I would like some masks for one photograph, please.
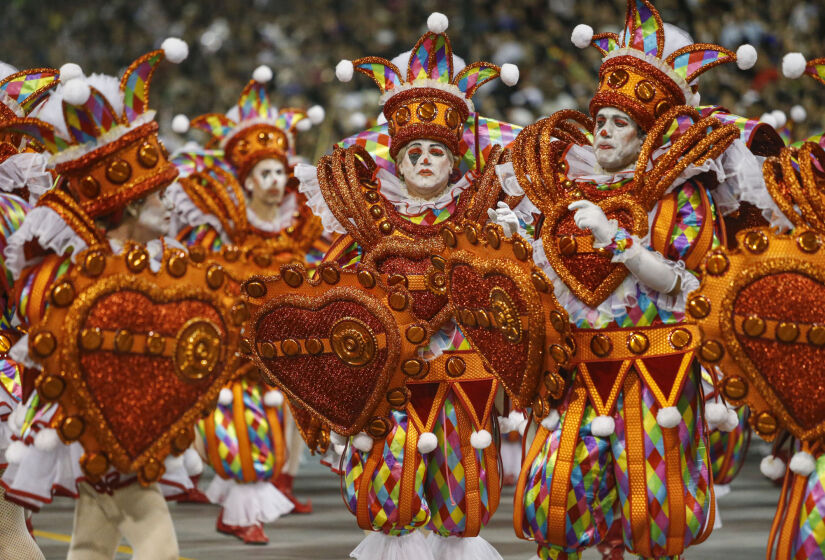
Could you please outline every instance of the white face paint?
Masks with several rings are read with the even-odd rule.
[[[612,107],[605,107],[597,112],[594,134],[594,147],[596,160],[601,168],[609,172],[616,172],[632,168],[638,157],[644,138],[637,124],[624,112]]]
[[[137,219],[136,230],[140,232],[140,235],[149,239],[153,239],[167,235],[169,232],[172,209],[170,205],[170,201],[162,196],[161,191],[156,190],[144,198],[137,209],[138,213]]]
[[[257,163],[248,175],[244,185],[247,191],[251,193],[251,201],[268,206],[278,206],[283,199],[288,179],[286,168],[282,161],[274,158],[267,158]]]
[[[447,187],[453,165],[453,157],[444,144],[430,140],[423,139],[410,141],[405,147],[402,159],[398,168],[399,176],[403,179],[408,191],[414,196],[425,199],[433,198],[441,194]]]

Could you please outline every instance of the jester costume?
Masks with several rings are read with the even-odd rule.
[[[689,86],[699,74],[718,63],[737,60],[737,55],[721,47],[675,43],[649,1],[628,1],[627,28],[619,35],[578,28],[572,37],[578,46],[594,45],[605,56],[600,73],[600,86],[589,107],[593,118],[605,106],[625,111],[645,135],[636,164],[625,171],[605,172],[598,166],[590,138],[580,130],[594,130],[594,122],[580,113],[564,110],[523,130],[512,147],[512,162],[498,166],[502,182],[520,185],[533,205],[521,209],[522,220],[536,223],[533,259],[546,273],[573,326],[573,349],[550,348],[551,355],[569,370],[566,393],[544,417],[528,452],[517,484],[515,527],[518,536],[537,541],[539,559],[578,559],[583,550],[619,534],[625,549],[643,558],[678,558],[686,547],[703,541],[713,528],[713,490],[699,367],[695,357],[700,333],[685,317],[686,296],[699,285],[695,274],[706,253],[720,244],[720,218],[710,190],[731,178],[725,167],[726,152],[740,131],[688,106],[696,97]],[[582,200],[594,204],[616,229],[611,241],[603,245],[576,225],[573,210]],[[675,280],[669,288],[652,289],[639,270],[630,267],[634,261],[663,271]],[[740,144],[737,153],[751,154]]]
[[[497,509],[501,482],[492,409],[498,383],[484,368],[453,318],[446,299],[443,273],[430,260],[445,248],[439,233],[447,224],[486,223],[487,209],[506,196],[495,181],[494,167],[504,146],[514,137],[516,127],[477,115],[470,100],[478,87],[500,75],[509,84],[515,83],[515,67],[478,63],[467,65],[452,54],[443,14],[433,14],[428,21],[429,29],[412,50],[391,61],[374,57],[340,62],[336,70],[339,79],[350,80],[354,69],[373,78],[380,87],[386,123],[343,141],[315,167],[298,166],[296,174],[313,210],[321,217],[326,229],[344,233],[324,258],[346,270],[374,267],[383,282],[400,283],[411,293],[411,311],[421,325],[408,331],[408,340],[425,345],[416,357],[402,364],[405,388],[393,393],[389,421],[375,421],[351,440],[341,461],[345,502],[361,528],[371,532],[351,555],[360,559],[397,558],[501,558],[478,534]],[[398,151],[416,138],[439,142],[460,161],[466,173],[454,172],[446,188],[429,199],[414,198],[396,173]],[[424,542],[423,529],[431,532],[430,543]],[[332,433],[333,443],[346,441]]]
[[[181,178],[168,190],[180,224],[178,238],[193,251],[204,251],[224,260],[227,269],[231,269],[235,288],[252,273],[277,272],[282,263],[300,262],[309,266],[318,262],[328,246],[320,222],[305,204],[303,196],[297,193],[290,172],[295,156],[295,134],[311,122],[310,115],[318,122],[323,113],[319,106],[306,111],[288,108],[279,111],[270,104],[263,78],[272,78],[268,67],[259,67],[243,91],[237,104],[226,114],[207,114],[192,120],[191,126],[211,134],[205,148],[185,148],[171,159],[181,172]],[[297,472],[303,443],[282,393],[266,385],[250,363],[239,368],[235,379],[222,392],[214,413],[197,424],[206,461],[216,473],[205,495],[222,507],[217,524],[218,531],[235,535],[249,545],[269,542],[260,524],[271,522],[296,508],[308,514],[312,505],[299,503],[292,494],[292,479]],[[261,161],[275,161],[282,166],[286,187],[277,218],[270,222],[261,219],[246,201],[254,192],[243,192],[256,166]]]

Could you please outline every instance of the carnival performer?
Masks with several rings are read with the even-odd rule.
[[[573,111],[562,111],[524,130],[513,145],[512,163],[497,168],[503,183],[518,183],[538,210],[523,212],[519,216],[541,215],[534,245],[534,259],[552,281],[557,299],[568,312],[577,349],[566,394],[541,423],[527,455],[517,484],[515,526],[518,536],[536,541],[540,559],[579,559],[584,549],[599,545],[617,525],[625,549],[642,558],[678,558],[688,546],[701,542],[713,528],[712,490],[699,366],[694,357],[699,330],[684,320],[686,296],[699,285],[695,273],[706,252],[718,245],[717,215],[710,189],[737,178],[727,171],[723,159],[737,155],[759,168],[751,153],[737,140],[739,129],[696,112],[698,97],[691,85],[702,72],[722,62],[736,61],[743,70],[755,64],[755,50],[746,44],[735,53],[714,45],[695,44],[676,28],[666,28],[654,6],[646,0],[629,1],[625,29],[619,34],[596,34],[586,25],[573,31],[573,43],[582,48],[592,44],[604,54],[598,90],[590,104],[591,119]],[[622,557],[622,552],[608,546],[603,553],[612,558]],[[578,127],[592,132],[592,141]]]
[[[49,155],[48,168],[63,176],[61,182],[40,197],[18,230],[8,240],[5,265],[13,280],[17,318],[25,328],[38,322],[52,302],[49,289],[76,266],[71,257],[93,245],[105,246],[118,253],[126,241],[146,242],[153,269],[158,269],[165,244],[159,238],[168,232],[170,213],[159,192],[177,176],[173,166],[166,161],[156,136],[157,126],[148,107],[148,89],[155,67],[165,58],[177,64],[187,57],[188,47],[182,40],[169,38],[160,49],[135,60],[122,79],[96,73],[86,78],[78,65],[69,63],[60,68],[60,83],[39,110],[36,118],[13,119],[0,125],[4,134],[24,135],[37,141]],[[140,558],[178,559],[178,547],[172,520],[158,484],[137,485],[137,476],[121,473],[97,459],[94,465],[78,442],[63,444],[74,439],[67,421],[60,424],[60,437],[51,420],[60,414],[60,406],[41,400],[41,393],[50,391],[38,380],[37,389],[12,416],[16,433],[5,455],[10,464],[1,481],[9,499],[36,511],[43,504],[50,502],[55,491],[76,497],[75,521],[68,559],[112,559],[123,535]],[[160,484],[175,494],[190,484],[180,460],[169,460]],[[38,376],[36,363],[30,358],[28,334],[17,342],[9,354],[26,367],[26,375]]]
[[[242,92],[238,102],[227,114],[206,114],[189,121],[184,116],[177,116],[173,125],[182,134],[191,126],[210,134],[206,146],[185,147],[172,158],[182,176],[169,190],[179,226],[178,238],[190,248],[199,247],[211,253],[238,254],[237,263],[246,263],[234,275],[238,284],[255,272],[277,273],[280,264],[297,261],[307,265],[319,261],[326,247],[320,220],[312,214],[303,196],[298,193],[292,173],[297,132],[322,121],[325,112],[319,105],[305,111],[291,107],[280,110],[271,105],[265,84],[273,78],[270,67],[260,66]],[[291,489],[304,445],[282,392],[266,385],[250,363],[239,369],[236,380],[222,390],[215,412],[197,425],[207,461],[216,473],[206,492],[208,499],[222,507],[217,520],[217,531],[240,538],[245,544],[267,544],[263,526],[292,511],[311,513],[311,502],[298,502]]]
[[[370,532],[350,556],[364,560],[395,559],[499,559],[497,551],[477,534],[497,509],[501,485],[492,407],[497,385],[450,316],[438,270],[432,268],[430,257],[444,248],[439,232],[446,224],[486,223],[486,210],[504,196],[494,179],[493,167],[500,154],[499,143],[506,145],[513,136],[514,127],[475,115],[471,98],[480,86],[500,76],[508,86],[517,82],[518,70],[514,65],[497,66],[483,62],[466,65],[454,55],[446,33],[447,17],[436,12],[428,18],[428,30],[410,51],[390,60],[374,57],[341,61],[335,69],[338,79],[349,82],[356,70],[374,79],[380,90],[386,125],[345,141],[315,166],[297,166],[302,191],[328,230],[345,233],[324,259],[351,268],[367,262],[393,282],[402,281],[411,291],[413,313],[435,332],[420,358],[404,365],[409,400],[394,409],[388,430],[353,436],[342,462],[345,501],[361,528]],[[473,162],[464,175],[457,170],[463,159]],[[345,180],[348,171],[357,181]],[[333,433],[333,445],[342,441]],[[332,169],[347,169],[341,176]]]
[[[46,169],[46,158],[18,134],[5,134],[0,141],[0,210],[4,225],[0,234],[0,252],[5,249],[10,235],[19,228],[31,207],[30,203],[51,186],[52,176]],[[23,387],[23,366],[7,357],[10,347],[24,334],[18,329],[14,319],[15,308],[11,296],[12,278],[3,273],[1,291],[4,311],[0,323],[0,430],[0,449],[5,450],[11,442],[12,429],[7,425],[11,414],[28,395],[34,387]],[[0,122],[29,116],[38,108],[57,84],[58,70],[43,68],[18,71],[7,64],[0,63]],[[0,554],[27,560],[42,559],[43,555],[28,530],[25,509],[2,498],[0,502]],[[6,465],[5,459],[0,466],[4,469]]]

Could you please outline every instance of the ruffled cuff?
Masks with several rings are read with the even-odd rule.
[[[612,241],[605,247],[613,252],[614,256],[624,253],[632,247],[634,243],[632,236],[623,228],[617,226],[617,229]],[[616,219],[611,221],[616,222]],[[594,242],[594,247],[597,245]]]
[[[646,251],[652,255],[660,262],[673,271],[678,278],[677,284],[680,288],[679,294],[673,295],[657,291],[649,287],[642,281],[637,279],[639,290],[645,294],[659,309],[670,312],[684,313],[688,294],[699,288],[699,281],[693,273],[685,268],[684,260],[672,261],[657,251],[646,249],[642,240],[635,236],[629,236],[633,243],[623,252],[614,254],[612,262],[626,263]]]
[[[26,258],[24,247],[29,241],[36,239],[41,247],[58,255],[63,255],[70,250],[72,257],[79,252],[87,248],[86,242],[54,211],[46,207],[34,207],[26,217],[19,229],[9,237],[7,246],[5,250],[6,266],[15,279],[19,278],[21,271],[35,262]]]
[[[204,213],[191,199],[180,184],[176,182],[167,188],[164,195],[170,202],[174,209],[175,236],[182,228],[187,226],[196,227],[203,225],[207,225],[211,227],[220,234],[220,238],[227,245],[230,241],[220,222],[216,216]]]
[[[30,194],[29,200],[32,204],[37,201],[42,194],[49,190],[52,184],[52,175],[46,170],[47,158],[43,153],[21,153],[10,156],[0,164],[0,190],[11,193],[23,188],[27,188]]]
[[[334,215],[328,206],[322,194],[319,182],[317,176],[317,170],[315,166],[304,164],[296,165],[294,173],[299,182],[298,191],[307,197],[307,204],[315,215],[321,218],[322,224],[326,232],[344,233],[347,232]]]

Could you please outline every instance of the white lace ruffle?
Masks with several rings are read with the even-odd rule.
[[[315,166],[304,164],[296,164],[294,173],[299,182],[299,192],[305,195],[307,199],[307,204],[315,215],[320,218],[325,231],[336,233],[347,233],[347,231],[340,223],[329,208],[322,194],[317,176],[317,170]]]
[[[28,334],[24,334],[11,348],[9,351],[9,358],[26,367],[40,369],[40,365],[33,361],[29,355],[28,344]]]
[[[232,480],[228,480],[215,476],[210,483],[205,493],[212,503],[218,504],[223,507],[223,522],[229,525],[243,527],[272,522],[289,513],[294,507],[291,501],[269,481],[261,481],[243,484]]]
[[[298,207],[296,194],[291,192],[284,197],[281,204],[277,218],[271,222],[266,221],[260,218],[254,213],[249,205],[246,206],[247,218],[249,223],[252,227],[265,232],[276,233],[285,229],[291,225],[294,219],[293,214],[297,211]]]
[[[502,560],[501,556],[492,545],[480,536],[472,537],[463,537],[453,536],[443,537],[432,532],[428,539],[435,560]]]
[[[194,227],[205,225],[212,227],[215,231],[219,233],[221,240],[225,243],[229,243],[229,239],[224,231],[219,220],[213,215],[204,213],[191,199],[179,183],[175,182],[166,189],[164,196],[171,204],[173,208],[172,232],[175,236],[185,227],[189,226]]]
[[[467,173],[458,181],[452,184],[436,197],[431,199],[422,199],[410,194],[403,180],[383,168],[379,168],[377,175],[379,193],[386,199],[393,204],[400,213],[410,216],[417,215],[427,210],[439,210],[445,208],[461,193],[472,185],[472,177]]]
[[[29,203],[34,204],[40,196],[52,187],[52,176],[46,169],[47,157],[40,153],[20,153],[11,156],[0,164],[0,190],[10,193],[23,188],[27,188],[29,192]]]
[[[17,231],[9,237],[5,252],[7,268],[16,280],[23,269],[35,263],[37,261],[26,259],[24,249],[25,244],[33,239],[37,239],[39,244],[45,249],[61,255],[70,250],[72,256],[87,248],[85,241],[54,211],[46,207],[36,207],[30,211]]]
[[[378,532],[372,532],[368,534],[364,538],[350,554],[350,558],[361,560],[436,560],[425,537],[420,531],[416,530],[402,536],[393,536]]]

